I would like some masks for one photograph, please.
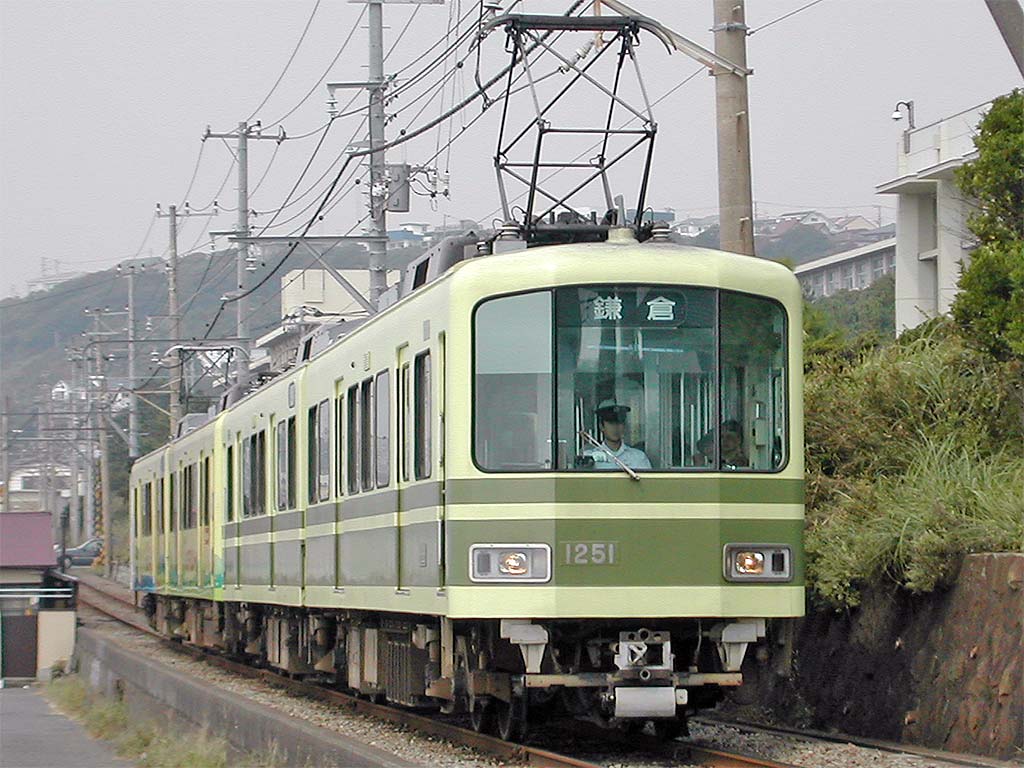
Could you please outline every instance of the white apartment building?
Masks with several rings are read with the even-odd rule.
[[[895,260],[895,317],[897,334],[947,312],[955,296],[962,264],[968,260],[974,243],[965,221],[972,208],[971,202],[963,199],[954,181],[954,170],[977,155],[973,142],[978,123],[992,102],[980,105],[922,127],[915,127],[905,132],[898,148],[897,177],[877,186],[878,193],[897,195],[897,210]]]
[[[812,299],[830,296],[840,291],[864,289],[883,276],[894,271],[897,238],[889,238],[878,242],[818,258],[795,267],[794,271],[800,282],[805,295]]]

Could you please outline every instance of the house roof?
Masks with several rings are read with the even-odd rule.
[[[0,515],[0,567],[50,567],[56,564],[51,528],[51,516],[49,512],[7,512]]]

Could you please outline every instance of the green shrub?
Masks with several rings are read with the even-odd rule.
[[[1024,486],[1024,435],[1018,373],[1012,363],[1002,363],[966,344],[949,321],[935,321],[885,347],[841,347],[810,353],[805,377],[808,580],[813,591],[833,606],[856,605],[861,586],[889,581],[913,591],[929,591],[948,582],[966,552],[1022,548],[1024,509],[1020,500]]]
[[[942,441],[922,440],[911,452],[905,474],[883,478],[874,486],[864,486],[857,495],[838,501],[828,514],[813,519],[807,532],[808,572],[816,593],[834,606],[850,606],[859,603],[859,586],[891,582],[915,593],[928,592],[949,585],[956,576],[963,556],[974,552],[1019,550],[1024,544],[1024,458],[1005,455],[984,456],[948,438]]]

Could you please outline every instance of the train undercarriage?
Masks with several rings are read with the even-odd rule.
[[[603,620],[452,620],[440,617],[347,610],[302,609],[260,604],[230,603],[148,594],[143,603],[153,628],[165,636],[224,653],[295,676],[317,680],[340,689],[403,706],[467,712],[474,728],[512,741],[524,738],[530,721],[568,716],[593,721],[605,727],[641,728],[649,720],[657,734],[670,738],[685,731],[687,715],[715,705],[728,687],[741,685],[740,667],[749,645],[765,636],[765,620],[703,622],[695,619]]]

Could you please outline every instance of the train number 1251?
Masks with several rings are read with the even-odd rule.
[[[563,546],[564,564],[569,565],[614,565],[617,561],[617,542],[565,542]]]

